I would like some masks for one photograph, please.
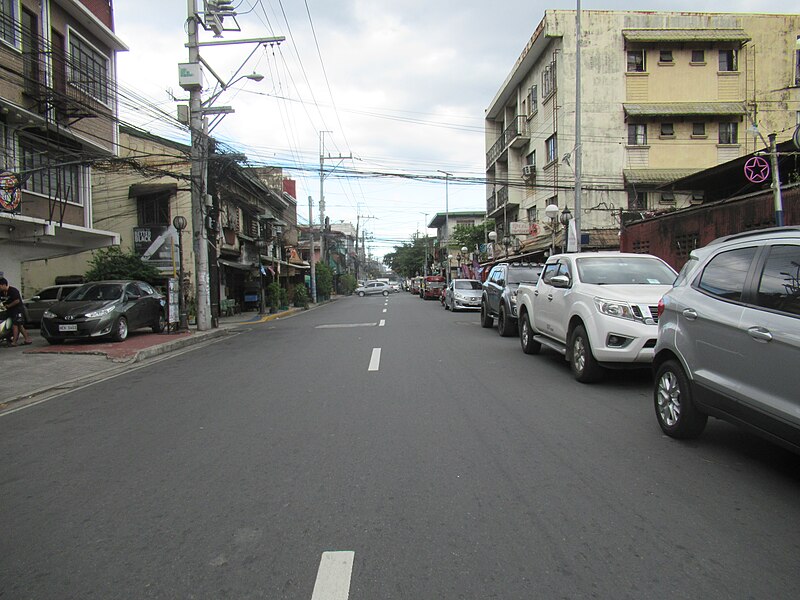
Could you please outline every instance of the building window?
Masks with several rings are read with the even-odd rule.
[[[19,0],[0,0],[0,39],[15,48],[20,49],[20,42],[18,30],[19,28]]]
[[[547,164],[554,163],[557,159],[558,155],[556,134],[554,134],[545,140],[546,154],[546,160]]]
[[[633,146],[640,146],[647,145],[647,133],[646,124],[628,124],[628,145]]]
[[[534,85],[530,87],[528,95],[528,116],[535,114],[538,110],[537,86]]]
[[[660,130],[660,135],[664,137],[674,137],[674,123],[661,123]]]
[[[675,204],[676,201],[674,193],[670,192],[661,192],[660,203],[663,204]]]
[[[170,192],[158,192],[137,197],[138,227],[169,226],[170,222],[170,213],[169,208]]]
[[[627,52],[627,72],[645,72],[646,67],[645,58],[645,50],[632,50]]]
[[[109,59],[70,30],[69,37],[69,82],[93,98],[105,104],[109,103]]]
[[[704,122],[694,122],[692,125],[692,136],[705,137],[706,135],[706,130]]]
[[[637,211],[640,210],[644,210],[646,207],[646,198],[645,193],[638,191],[634,189],[628,189],[628,209]]]
[[[719,50],[719,72],[734,72],[738,70],[737,59],[737,54],[736,50]]]
[[[719,123],[719,144],[738,144],[738,123],[734,122],[728,123]]]
[[[556,62],[554,60],[544,68],[541,75],[543,91],[543,99],[549,98],[556,90]]]
[[[23,187],[28,191],[44,195],[50,198],[82,205],[80,165],[74,164],[64,164],[73,161],[75,157],[63,156],[59,157],[51,155],[44,148],[20,142],[20,164],[23,175],[27,178]]]
[[[527,211],[528,223],[534,223],[538,222],[538,207],[534,206],[528,208]]]
[[[661,50],[659,54],[659,62],[664,63],[673,63],[673,55],[671,50]]]
[[[698,64],[705,64],[705,50],[692,50],[691,62]]]
[[[797,36],[796,40],[795,53],[795,85],[800,87],[800,36]]]

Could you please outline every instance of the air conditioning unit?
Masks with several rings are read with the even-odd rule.
[[[533,181],[535,178],[535,165],[529,164],[531,165],[524,165],[522,169],[522,177],[527,181]]]

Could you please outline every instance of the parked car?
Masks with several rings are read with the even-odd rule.
[[[654,403],[657,420],[664,433],[674,438],[693,438],[703,432],[709,415],[726,420],[755,432],[800,454],[800,396],[795,369],[800,362],[800,227],[784,227],[749,232],[723,237],[692,253],[673,288],[666,293],[659,305],[659,334],[653,366],[655,374]]]
[[[523,282],[534,284],[538,281],[543,266],[531,263],[499,263],[492,268],[483,285],[481,302],[480,306],[482,327],[489,328],[493,326],[495,316],[498,320],[498,331],[500,335],[505,337],[515,335],[517,331],[517,305],[516,298],[518,285]]]
[[[526,354],[537,354],[543,345],[561,353],[570,364],[574,377],[581,382],[596,381],[604,375],[604,367],[649,366],[653,359],[657,333],[657,302],[674,282],[677,274],[665,261],[648,254],[631,254],[616,252],[595,252],[589,253],[553,255],[546,263],[541,278],[535,286],[524,283],[519,285],[517,298],[520,326],[520,344]]]
[[[401,285],[400,281],[396,280],[390,280],[389,283],[390,289],[391,287],[392,292],[397,293],[401,292]]]
[[[357,288],[354,293],[361,297],[369,295],[381,295],[388,296],[392,290],[388,283],[380,281],[367,281],[364,285]]]
[[[482,285],[480,281],[471,279],[454,279],[446,289],[443,303],[446,310],[451,310],[455,312],[458,310],[480,310],[482,291]]]
[[[127,338],[130,331],[150,326],[153,332],[158,333],[164,330],[166,322],[165,299],[151,286],[143,281],[123,280],[94,282],[81,285],[62,300],[54,304],[44,312],[41,322],[41,334],[50,344],[70,340],[109,337],[116,342]]]
[[[44,288],[31,298],[23,302],[27,312],[27,325],[39,327],[44,311],[57,302],[64,299],[69,293],[80,286],[80,284],[65,284],[61,285],[56,285]]]

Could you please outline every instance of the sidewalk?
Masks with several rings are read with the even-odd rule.
[[[304,309],[292,308],[272,315],[259,315],[255,313],[246,313],[220,318],[218,328],[200,332],[193,327],[187,333],[168,333],[154,334],[145,329],[130,333],[129,337],[123,342],[80,342],[52,345],[42,338],[38,329],[29,329],[32,345],[0,348],[0,359],[3,369],[3,390],[0,403],[0,412],[19,403],[49,393],[68,390],[131,368],[136,363],[170,352],[228,335],[233,330],[291,316]]]

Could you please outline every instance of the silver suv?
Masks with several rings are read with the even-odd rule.
[[[666,293],[659,305],[659,330],[654,362],[655,381],[654,392],[655,411],[661,429],[672,438],[688,438],[700,435],[710,415],[747,428],[796,452],[800,452],[800,389],[796,370],[800,362],[800,227],[781,227],[749,232],[723,237],[692,253],[671,290]]]

